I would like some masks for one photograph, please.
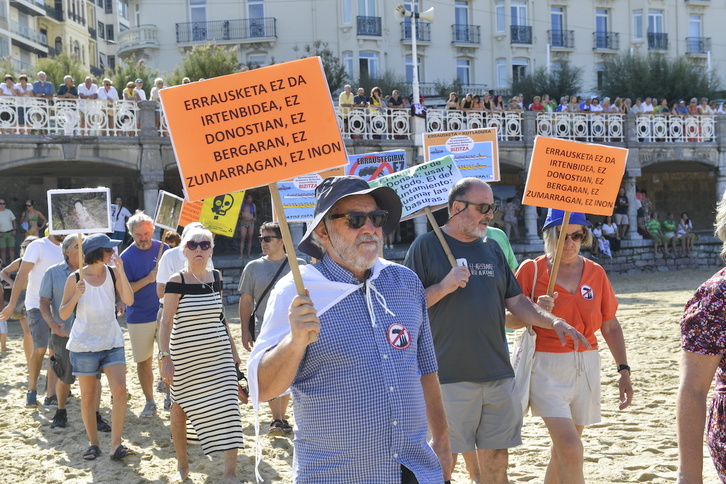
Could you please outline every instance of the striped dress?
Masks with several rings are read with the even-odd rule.
[[[187,442],[201,444],[204,454],[244,447],[235,368],[226,327],[221,322],[223,307],[220,295],[221,281],[215,270],[215,282],[210,284],[186,284],[182,273],[182,283],[168,282],[165,292],[181,295],[171,331],[170,351],[175,370],[171,394],[172,400],[178,404],[187,415]]]

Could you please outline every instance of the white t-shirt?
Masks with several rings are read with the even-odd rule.
[[[174,274],[184,269],[186,261],[182,247],[180,246],[168,250],[164,252],[159,262],[159,266],[157,272],[156,282],[165,285]],[[212,270],[215,268],[211,257],[207,264],[207,269]],[[159,301],[163,303],[163,296]]]
[[[8,209],[4,209],[6,210],[0,211],[0,233],[12,231],[14,229],[12,221],[16,219],[12,211]]]
[[[138,93],[139,96],[141,101],[146,101],[147,99],[145,91],[142,89],[134,88],[135,92]]]
[[[28,274],[28,279],[25,300],[25,305],[26,309],[39,309],[40,294],[40,288],[43,277],[48,268],[64,261],[60,244],[57,245],[46,237],[41,239],[36,240],[29,244],[23,257],[23,262],[27,262],[35,264]]]
[[[98,99],[105,100],[113,100],[118,101],[119,97],[118,93],[115,87],[111,86],[107,92],[105,87],[98,89]]]
[[[90,96],[94,94],[98,94],[98,87],[97,85],[92,83],[90,87],[86,86],[85,82],[77,86],[77,90],[80,97],[80,95]]]
[[[112,226],[114,231],[122,232],[120,231],[126,231],[126,217],[131,217],[131,213],[127,208],[122,206],[120,212],[118,212],[118,206],[115,204],[111,204]]]

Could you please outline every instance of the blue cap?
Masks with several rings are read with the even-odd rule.
[[[100,248],[112,248],[118,246],[123,241],[109,238],[106,234],[94,234],[84,238],[82,244],[82,248],[84,255],[86,255]]]
[[[555,226],[562,226],[565,211],[553,209],[548,209],[547,217],[543,226],[544,229]],[[593,225],[588,221],[583,213],[577,212],[572,212],[569,220],[569,224],[574,225],[581,225],[589,227]]]

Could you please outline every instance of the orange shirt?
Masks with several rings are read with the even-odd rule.
[[[597,339],[594,333],[601,328],[603,322],[613,319],[616,314],[618,303],[606,273],[602,267],[586,258],[582,258],[584,262],[583,274],[574,295],[556,283],[554,291],[558,292],[553,314],[564,319],[585,336],[592,346],[591,349],[597,349]],[[566,345],[562,346],[554,330],[532,327],[537,334],[536,351],[545,352],[562,353],[575,351],[572,340],[568,337]],[[544,255],[535,260],[538,270],[533,300],[546,293],[550,277],[550,271]],[[516,276],[524,295],[528,297],[532,296],[532,285],[534,277],[534,263],[526,260],[517,271]],[[577,351],[588,351],[581,345]]]

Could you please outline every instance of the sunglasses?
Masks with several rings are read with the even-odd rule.
[[[467,209],[469,205],[475,206],[482,214],[486,214],[490,212],[493,214],[497,212],[499,207],[495,204],[491,204],[485,203],[479,204],[467,201],[461,200],[454,200],[465,204]]]
[[[209,241],[199,241],[201,242],[193,241],[189,241],[186,243],[186,247],[191,250],[195,250],[198,248],[205,251],[210,249],[211,247],[211,242]]]
[[[6,202],[0,202],[0,205],[6,205]]]
[[[331,220],[339,218],[345,218],[349,227],[352,229],[361,229],[366,223],[367,219],[370,219],[374,227],[379,228],[383,227],[386,223],[388,218],[388,211],[384,210],[376,210],[378,211],[367,212],[352,212],[345,214],[338,214],[329,216]]]
[[[283,237],[277,236],[262,236],[258,237],[259,242],[263,242],[268,243],[272,240],[275,239],[280,239]]]
[[[581,232],[576,232],[574,233],[565,235],[565,239],[566,241],[568,237],[569,238],[574,242],[581,242],[585,239],[585,234]],[[558,232],[558,238],[560,234]]]

